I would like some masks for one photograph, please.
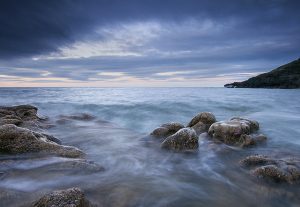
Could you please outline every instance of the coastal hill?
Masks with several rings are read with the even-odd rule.
[[[269,72],[258,75],[247,80],[242,82],[236,82],[228,84],[225,84],[224,87],[231,88],[280,88],[285,89],[300,88],[300,57],[299,59],[291,62],[287,64],[281,66]]]

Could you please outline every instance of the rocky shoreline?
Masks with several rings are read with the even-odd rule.
[[[38,116],[38,109],[30,104],[10,107],[0,107],[0,150],[1,154],[17,155],[25,155],[30,154],[33,158],[44,156],[56,156],[68,159],[61,163],[53,165],[53,169],[60,169],[67,171],[70,169],[87,169],[91,172],[100,172],[105,170],[105,168],[85,159],[85,153],[76,147],[63,145],[59,139],[47,133],[47,129],[54,125],[46,118],[42,118]],[[239,117],[234,117],[228,120],[222,121],[218,121],[212,112],[203,112],[198,114],[186,125],[174,122],[163,124],[150,133],[149,139],[159,142],[161,148],[172,153],[197,152],[199,145],[199,137],[203,135],[217,145],[223,145],[243,149],[263,144],[267,142],[267,138],[265,135],[258,133],[260,127],[257,121]],[[284,157],[280,158],[254,154],[243,159],[238,163],[240,167],[248,170],[253,177],[276,183],[299,184],[300,178],[300,161],[298,158]],[[86,199],[82,190],[74,186],[73,188],[57,191],[47,194],[31,205],[37,207],[48,206],[66,206],[83,207],[96,206]],[[71,120],[92,120],[96,117],[86,114],[76,114],[78,115],[61,116],[57,123],[64,124]]]
[[[241,148],[253,147],[264,143],[268,140],[265,135],[257,133],[259,129],[259,124],[257,121],[239,117],[234,117],[226,121],[217,121],[214,115],[209,112],[204,112],[197,114],[185,127],[183,124],[174,122],[170,123],[166,123],[155,129],[150,135],[161,140],[161,148],[178,152],[192,151],[197,149],[199,147],[198,140],[200,134],[207,133],[207,137],[213,141],[213,142]],[[250,171],[252,176],[277,183],[282,182],[292,184],[299,183],[300,179],[300,159],[292,157],[293,158],[273,158],[262,155],[253,155],[245,158],[240,161],[241,167],[250,167],[255,168]]]

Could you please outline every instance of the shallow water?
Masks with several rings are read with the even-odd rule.
[[[300,90],[200,88],[19,88],[0,88],[0,105],[32,104],[38,107],[40,115],[49,117],[55,126],[45,131],[62,140],[63,144],[75,146],[87,153],[86,159],[104,167],[105,171],[91,172],[87,169],[68,171],[56,163],[64,163],[70,159],[54,157],[42,157],[32,159],[31,155],[23,156],[0,155],[0,172],[6,172],[0,178],[0,189],[15,196],[0,197],[0,206],[26,206],[43,194],[51,190],[77,186],[84,190],[88,199],[100,206],[255,206],[300,206],[299,185],[295,186],[267,183],[250,176],[248,171],[238,166],[238,161],[248,155],[260,153],[282,156],[300,156]],[[200,136],[200,147],[197,153],[171,153],[160,149],[158,143],[150,141],[147,136],[154,128],[165,122],[174,121],[188,123],[193,116],[202,111],[212,111],[218,120],[228,119],[233,116],[242,116],[258,120],[261,126],[260,132],[265,134],[269,138],[266,145],[241,150],[211,143],[204,134]],[[74,120],[59,123],[60,115],[70,115],[77,113],[87,113],[96,116],[95,120],[86,121]]]

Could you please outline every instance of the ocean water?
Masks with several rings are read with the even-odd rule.
[[[53,127],[44,131],[62,140],[63,144],[79,147],[87,154],[86,159],[104,167],[106,171],[88,174],[84,169],[79,172],[66,172],[62,169],[53,169],[53,163],[63,163],[69,159],[56,157],[38,158],[0,156],[0,172],[5,172],[5,176],[0,177],[0,190],[17,196],[0,196],[0,206],[27,206],[44,193],[52,190],[78,186],[82,188],[89,200],[101,206],[290,206],[300,206],[300,185],[272,184],[252,177],[249,171],[240,167],[238,161],[251,154],[262,154],[283,157],[291,156],[300,157],[300,90],[254,89],[200,88],[0,88],[0,105],[9,106],[23,104],[32,104],[39,108],[39,115],[48,117]],[[150,144],[146,141],[150,132],[163,123],[174,121],[186,124],[197,114],[206,111],[212,112],[218,120],[225,120],[235,116],[241,116],[256,120],[260,123],[260,132],[269,137],[266,144],[248,149],[228,148],[211,142],[204,134],[199,140],[199,150],[192,154],[168,152],[160,149],[158,144]],[[71,115],[85,113],[95,116],[95,120],[85,121],[75,120],[65,123],[59,121],[62,115]]]

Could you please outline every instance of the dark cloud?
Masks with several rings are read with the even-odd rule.
[[[75,81],[91,81],[100,78],[109,80],[116,77],[107,75],[101,76],[101,72],[120,72],[128,76],[138,78],[143,80],[152,79],[162,80],[168,77],[180,77],[188,79],[230,76],[243,79],[248,74],[266,71],[299,57],[300,39],[300,11],[300,0],[232,0],[224,1],[200,0],[121,0],[55,0],[51,1],[41,0],[28,0],[24,1],[10,0],[2,0],[0,4],[0,80],[17,80],[21,77],[26,78],[33,78],[32,82],[48,82],[63,81],[67,79]]]
[[[176,21],[181,21],[185,18],[192,17],[200,19],[210,19],[221,22],[232,21],[236,21],[240,22],[234,34],[225,34],[224,39],[233,36],[256,35],[268,34],[273,36],[275,32],[283,33],[285,32],[299,32],[299,24],[300,17],[298,9],[300,5],[299,1],[285,0],[272,0],[268,1],[262,0],[213,1],[209,0],[167,0],[163,1],[155,0],[115,0],[83,1],[73,0],[34,1],[30,0],[24,1],[9,0],[0,2],[0,58],[27,56],[41,54],[57,50],[58,47],[69,44],[77,40],[88,36],[92,37],[94,28],[103,25],[120,23],[126,21],[142,21],[146,19]],[[296,31],[290,31],[292,27]]]

